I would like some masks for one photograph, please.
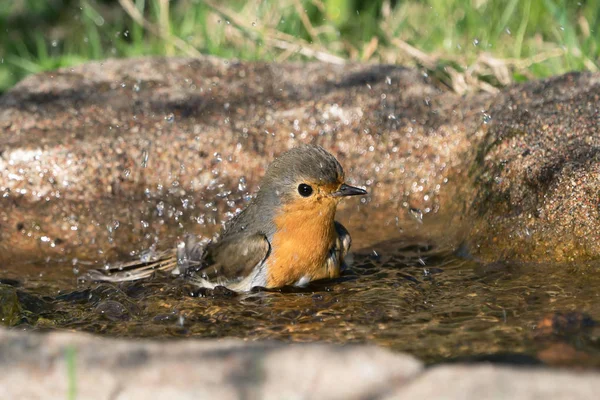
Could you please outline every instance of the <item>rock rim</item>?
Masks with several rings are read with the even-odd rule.
[[[598,93],[599,74],[577,73],[512,86],[495,95],[483,94],[459,96],[421,72],[391,65],[351,64],[341,66],[318,63],[268,64],[215,59],[145,58],[96,62],[28,77],[0,98],[0,186],[2,197],[0,244],[4,260],[25,256],[118,257],[149,246],[160,237],[190,231],[209,236],[248,199],[270,159],[298,143],[311,142],[324,146],[341,160],[351,183],[366,186],[371,192],[365,203],[346,202],[339,217],[351,228],[357,245],[365,248],[377,240],[401,238],[408,231],[445,238],[450,246],[466,245],[471,255],[484,261],[507,260],[550,263],[592,263],[600,257]],[[436,229],[420,229],[421,216]]]
[[[2,346],[0,353],[0,394],[5,398],[50,399],[80,398],[91,399],[128,399],[167,398],[189,399],[206,398],[233,399],[302,399],[309,398],[332,399],[495,399],[499,398],[522,399],[596,399],[600,386],[600,374],[596,372],[578,372],[547,368],[511,367],[488,364],[463,364],[441,365],[428,368],[411,356],[369,346],[317,344],[286,344],[275,342],[247,342],[232,339],[214,340],[130,340],[102,338],[82,333],[53,332],[44,334],[2,329],[0,335]]]

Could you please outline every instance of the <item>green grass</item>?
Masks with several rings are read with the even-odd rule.
[[[70,346],[65,349],[65,358],[67,370],[67,400],[75,400],[77,397],[77,352],[76,347]]]
[[[187,55],[210,54],[228,58],[275,61],[319,59],[336,62],[347,60],[391,63],[422,67],[439,75],[458,92],[481,89],[492,90],[511,82],[563,73],[572,70],[597,70],[600,38],[600,0],[577,1],[557,0],[431,0],[416,1],[368,0],[252,0],[244,1],[184,0],[0,0],[0,92],[6,90],[28,74],[110,57],[130,57],[144,55]]]

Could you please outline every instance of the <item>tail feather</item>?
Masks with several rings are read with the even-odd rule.
[[[97,269],[88,271],[84,278],[94,281],[117,282],[133,281],[150,277],[159,271],[166,272],[170,272],[174,275],[178,275],[185,272],[189,267],[200,265],[204,246],[205,243],[200,241],[195,237],[190,235],[181,243],[176,248],[156,253],[151,253],[142,257],[138,260],[113,264],[107,268],[102,270]]]
[[[177,259],[177,255],[175,250],[168,250],[153,256],[151,260],[137,260],[110,265],[108,268],[101,270],[97,269],[88,271],[85,277],[93,281],[120,282],[137,280],[147,278],[159,271],[168,272],[174,272],[177,268],[178,264]]]

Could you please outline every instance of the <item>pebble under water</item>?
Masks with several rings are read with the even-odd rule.
[[[54,329],[83,331],[118,337],[181,338],[185,337],[206,338],[238,337],[250,340],[271,339],[297,342],[370,343],[410,353],[430,363],[461,360],[486,360],[516,363],[540,363],[600,367],[600,311],[599,298],[600,276],[572,267],[550,268],[546,265],[502,263],[484,264],[431,242],[415,239],[398,239],[355,250],[353,267],[337,280],[312,283],[308,288],[285,288],[274,291],[257,289],[247,294],[237,294],[228,290],[200,290],[183,281],[166,276],[158,276],[150,280],[117,284],[85,282],[78,278],[86,269],[80,265],[79,275],[74,275],[71,262],[17,263],[0,268],[0,292],[3,324],[17,329],[36,330]]]

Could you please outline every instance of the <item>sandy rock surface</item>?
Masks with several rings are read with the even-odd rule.
[[[476,223],[470,239],[473,246],[480,246],[487,257],[492,258],[491,252],[503,252],[505,257],[531,261],[565,261],[598,260],[600,252],[600,75],[572,73],[538,82],[533,82],[508,88],[500,94],[488,111],[490,117],[485,138],[478,146],[478,154],[471,173],[477,197],[469,214]]]
[[[0,237],[1,259],[67,256],[89,259],[129,256],[161,239],[189,231],[208,236],[248,200],[267,164],[279,153],[302,142],[318,143],[334,153],[345,167],[349,182],[367,187],[371,195],[362,202],[356,199],[345,202],[338,217],[353,233],[355,247],[367,247],[379,241],[400,238],[423,220],[436,226],[429,233],[445,239],[454,247],[466,240],[470,253],[485,260],[510,259],[544,262],[589,261],[600,257],[599,190],[598,75],[574,74],[510,87],[496,95],[482,94],[462,97],[417,71],[386,65],[271,64],[228,61],[217,59],[147,58],[124,60],[109,60],[29,77],[0,98]]]

